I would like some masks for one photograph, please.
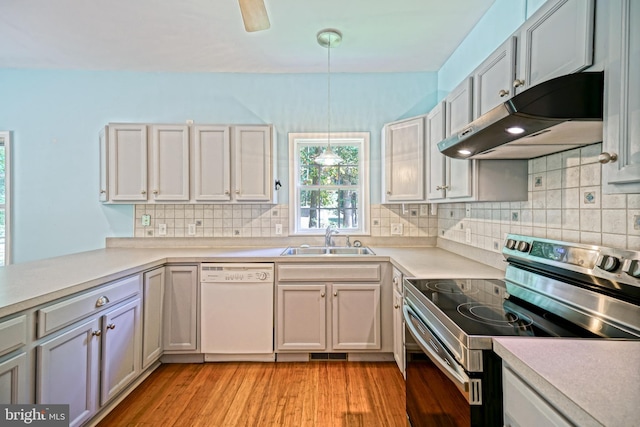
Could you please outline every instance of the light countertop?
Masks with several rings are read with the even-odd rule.
[[[618,427],[637,425],[640,419],[640,341],[539,338],[505,337],[494,339],[494,350],[514,371],[571,420],[581,427],[597,426]]]
[[[316,262],[391,261],[407,275],[430,278],[502,278],[504,272],[445,250],[433,247],[390,248],[374,247],[375,256],[297,256],[281,257],[284,247],[253,248],[245,247],[221,247],[217,248],[108,248],[8,266],[0,268],[0,318],[63,297],[70,295],[134,273],[147,270],[166,263],[222,262]]]

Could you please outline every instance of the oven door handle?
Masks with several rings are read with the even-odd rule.
[[[451,367],[448,362],[444,359],[430,346],[434,345],[425,341],[422,335],[418,330],[414,322],[419,323],[425,329],[427,334],[431,335],[427,327],[416,314],[413,309],[406,304],[403,304],[403,313],[405,322],[411,334],[425,354],[436,364],[441,371],[447,375],[465,395],[469,400],[469,377],[463,372],[458,372]]]

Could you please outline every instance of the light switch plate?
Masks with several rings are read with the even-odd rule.
[[[158,235],[166,235],[167,233],[167,225],[165,224],[158,224]]]
[[[196,224],[194,223],[190,223],[192,224],[188,224],[188,235],[190,235],[192,236],[196,234]]]

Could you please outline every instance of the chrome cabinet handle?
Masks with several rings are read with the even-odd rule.
[[[442,185],[444,186],[438,186],[437,185],[436,190],[447,190],[449,187],[446,185]]]
[[[520,79],[515,79],[513,83],[513,87],[516,88],[523,86],[525,84],[524,80]]]
[[[102,334],[101,330],[97,330],[92,332],[92,336],[97,336],[97,337],[101,336],[101,332]]]
[[[159,191],[158,190],[154,190],[153,193],[154,195],[158,195],[159,193]]]
[[[391,191],[387,191],[386,193],[387,195],[391,195],[392,194]]]
[[[619,156],[615,153],[610,153],[604,152],[599,155],[598,160],[601,164],[605,164],[611,162],[616,162]]]
[[[141,193],[142,195],[146,195],[148,193],[144,190],[142,190]]]
[[[502,89],[501,89],[498,94],[500,97],[504,97],[508,95],[509,93],[509,91]]]
[[[224,193],[225,195],[229,195],[230,193],[230,191],[229,190],[225,190]]]
[[[105,191],[104,189],[100,191],[101,194],[105,194],[106,193],[106,189]]]
[[[102,296],[98,298],[95,304],[95,307],[100,307],[110,302],[107,296]]]
[[[107,329],[111,329],[111,330],[115,329],[116,325],[112,323],[111,322],[108,326],[107,324]]]

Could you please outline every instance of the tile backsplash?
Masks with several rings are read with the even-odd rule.
[[[438,237],[493,251],[500,251],[505,234],[514,233],[574,242],[640,250],[640,194],[601,194],[601,166],[597,159],[601,151],[601,143],[584,147],[529,160],[529,179],[528,200],[520,202],[443,204],[438,207]]]
[[[433,214],[427,204],[385,205],[372,205],[370,211],[370,236],[375,238],[436,237],[490,251],[499,252],[506,233],[515,233],[568,241],[640,250],[640,194],[618,195],[601,194],[601,166],[597,160],[602,144],[593,145],[529,160],[528,168],[528,201],[518,202],[445,203],[437,205],[437,213]],[[134,238],[186,237],[229,238],[239,237],[289,238],[289,205],[254,204],[214,205],[145,204],[135,206]],[[159,235],[159,224],[166,224],[166,235]],[[149,215],[149,226],[143,226],[142,215]],[[195,224],[195,235],[188,235],[189,224]],[[275,234],[278,223],[282,229],[282,234]]]
[[[216,205],[142,204],[135,206],[135,226],[134,237],[140,238],[187,237],[218,237],[222,238],[235,237],[261,237],[286,238],[289,233],[289,205],[253,204]],[[410,205],[371,205],[370,236],[375,237],[437,237],[438,216],[429,214],[428,205]],[[188,235],[189,224],[195,224],[195,235]],[[160,224],[166,225],[166,234],[159,235]],[[149,215],[149,225],[143,225],[143,215]],[[276,234],[276,225],[281,225],[282,233]],[[400,236],[393,234],[400,225]]]

